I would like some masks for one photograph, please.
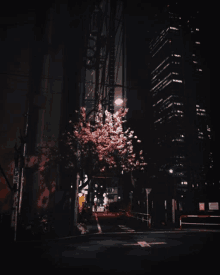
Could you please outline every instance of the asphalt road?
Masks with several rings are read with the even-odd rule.
[[[89,233],[71,237],[32,243],[28,242],[20,242],[14,250],[6,252],[9,262],[5,261],[3,263],[8,266],[7,271],[11,268],[15,268],[24,272],[37,271],[44,273],[52,271],[75,271],[86,272],[90,274],[94,272],[100,272],[100,274],[155,274],[162,271],[164,273],[173,274],[191,272],[200,272],[214,274],[218,266],[219,256],[220,232],[202,231],[159,229],[150,230],[145,226],[140,227],[140,222],[133,218],[120,216],[118,217],[96,216],[91,224],[87,226]],[[10,265],[10,260],[14,263]]]

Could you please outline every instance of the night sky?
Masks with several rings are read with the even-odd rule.
[[[23,127],[21,120],[25,110],[24,98],[25,96],[24,92],[14,93],[8,93],[4,86],[4,74],[10,68],[10,64],[16,65],[13,61],[19,53],[19,48],[23,42],[27,41],[26,32],[32,26],[27,24],[22,35],[17,43],[12,39],[13,31],[16,36],[16,24],[22,25],[24,20],[28,21],[27,11],[28,7],[20,2],[12,7],[11,3],[3,9],[1,9],[0,16],[0,45],[1,49],[0,54],[1,61],[0,70],[0,86],[1,84],[0,113],[1,117],[0,121],[1,131],[0,133],[1,153],[7,148],[7,157],[11,159],[14,143],[19,134],[19,128]],[[137,110],[141,110],[143,103],[142,96],[145,89],[146,63],[148,59],[146,53],[147,42],[154,24],[153,17],[154,12],[160,11],[160,1],[149,1],[145,4],[140,1],[126,1],[127,33],[127,38],[128,44],[127,48],[128,56],[128,66],[130,80],[134,89],[133,96],[127,100],[133,103],[129,105],[130,116]],[[202,15],[202,19],[200,23],[202,35],[201,47],[202,49],[202,56],[205,61],[207,76],[207,85],[210,91],[206,97],[210,101],[210,105],[213,131],[215,132],[215,136],[214,145],[215,143],[214,159],[218,159],[219,147],[218,141],[220,136],[219,125],[219,87],[218,82],[219,76],[217,73],[219,70],[219,56],[218,52],[219,45],[218,40],[217,19],[217,6],[208,6],[208,4],[202,4],[202,1],[198,1],[198,7]],[[40,26],[40,13],[44,14],[46,9],[46,5],[38,2],[32,5],[33,12],[38,14],[38,23]],[[190,8],[192,2],[196,5],[194,1],[184,1],[186,13]],[[76,13],[84,10],[84,5],[80,8],[76,9]],[[0,160],[3,167],[5,159],[1,156]],[[3,199],[5,192],[0,195],[0,199]],[[77,18],[74,24],[77,24]],[[3,184],[1,184],[1,193]],[[25,90],[25,83],[23,87]]]

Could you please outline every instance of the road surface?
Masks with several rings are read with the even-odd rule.
[[[25,242],[18,244],[17,248],[7,254],[14,264],[8,265],[8,269],[13,268],[22,268],[23,271],[67,271],[88,272],[89,275],[95,272],[100,272],[100,274],[114,274],[118,272],[120,274],[157,274],[157,272],[172,274],[195,272],[197,273],[203,271],[204,273],[215,274],[219,259],[220,230],[204,231],[181,230],[150,230],[134,218],[121,216],[107,215],[94,215],[96,216],[92,223],[87,226],[89,232],[78,236],[63,238],[41,242],[29,243]]]

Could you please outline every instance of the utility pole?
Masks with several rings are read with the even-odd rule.
[[[26,122],[25,133],[25,137],[22,137],[21,132],[20,134],[20,138],[21,144],[18,149],[17,147],[17,143],[15,144],[14,149],[15,149],[14,156],[15,167],[14,171],[13,184],[13,192],[14,190],[13,199],[12,215],[11,220],[11,226],[14,230],[14,241],[16,241],[17,235],[18,215],[20,220],[21,216],[22,193],[23,191],[24,173],[24,160],[26,152],[26,141],[28,126],[29,105],[29,102],[28,104],[28,109],[26,114],[24,115],[27,117]]]
[[[18,164],[19,158],[19,152],[17,148],[17,143],[14,148],[15,150],[14,158],[15,162],[14,174],[13,181],[13,192],[14,190],[13,199],[12,215],[11,220],[11,226],[14,230],[14,241],[16,241],[17,229],[17,223],[18,209],[19,191],[19,179],[20,177]]]

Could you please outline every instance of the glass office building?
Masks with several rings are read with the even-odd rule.
[[[198,203],[191,195],[191,202],[189,202],[189,197],[195,190],[200,191],[204,190],[205,186],[213,184],[210,177],[213,164],[212,153],[210,142],[212,138],[212,134],[210,118],[207,110],[204,97],[205,92],[202,86],[203,70],[203,64],[200,52],[201,45],[199,27],[199,10],[191,11],[191,14],[181,14],[181,8],[177,2],[175,5],[168,5],[164,8],[163,13],[154,16],[158,18],[155,24],[153,38],[149,43],[150,61],[149,59],[150,95],[150,99],[153,113],[152,120],[153,149],[151,155],[151,164],[153,169],[149,172],[152,184],[158,184],[155,192],[161,193],[164,201],[165,202],[163,208],[167,209],[167,202],[175,197],[176,203],[176,210],[188,209],[194,206],[197,211]]]

